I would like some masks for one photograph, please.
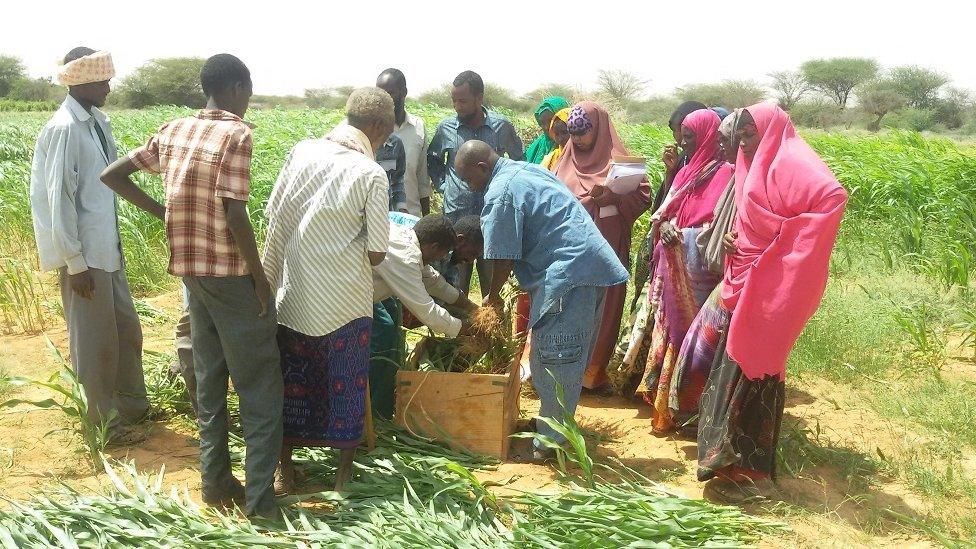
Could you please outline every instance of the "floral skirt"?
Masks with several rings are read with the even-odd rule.
[[[307,336],[284,326],[279,326],[278,340],[281,356],[281,367],[284,380],[284,443],[293,446],[328,446],[338,448],[354,448],[359,445],[364,430],[366,393],[369,368],[371,317],[352,321],[326,336]]]

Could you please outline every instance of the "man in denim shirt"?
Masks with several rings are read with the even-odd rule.
[[[521,288],[531,296],[529,327],[533,333],[530,365],[533,381],[541,402],[540,418],[560,418],[563,414],[556,397],[556,382],[564,389],[566,412],[574,413],[580,396],[583,375],[598,331],[606,287],[627,282],[628,272],[577,199],[552,173],[537,165],[500,158],[491,145],[478,141],[468,141],[459,149],[456,160],[457,173],[475,192],[485,192],[481,220],[484,239],[484,259],[492,260],[493,278],[484,302],[501,308],[500,291],[513,270]],[[543,421],[537,421],[537,431],[561,443],[565,440]],[[536,443],[532,459],[543,459],[548,456]]]
[[[461,145],[470,140],[477,140],[487,143],[501,156],[507,155],[512,160],[524,159],[523,144],[511,122],[502,115],[489,111],[484,106],[484,84],[479,74],[465,70],[454,79],[452,93],[452,101],[457,115],[443,120],[438,126],[428,148],[428,172],[436,191],[443,194],[443,213],[454,222],[467,215],[480,215],[484,201],[484,192],[470,190],[459,177],[454,166],[455,155]],[[471,266],[462,266],[458,277],[459,289],[466,295],[470,289]],[[490,273],[484,261],[478,260],[479,280],[483,294],[490,284]]]

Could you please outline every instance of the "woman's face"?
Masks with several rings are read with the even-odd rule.
[[[547,131],[549,127],[554,115],[552,111],[548,110],[544,110],[540,115],[538,120],[540,128],[544,131]]]
[[[689,157],[693,155],[697,148],[697,138],[693,131],[687,127],[682,126],[680,132],[680,139],[678,142],[684,153]]]
[[[738,141],[746,159],[751,161],[757,152],[761,137],[755,124],[754,120],[749,112],[744,110],[741,115],[735,132],[735,136]]]
[[[681,140],[681,125],[677,126],[670,126],[672,133],[675,144],[680,144]]]
[[[571,135],[571,137],[574,147],[585,152],[592,149],[596,140],[596,134],[595,129],[591,129],[582,135]]]
[[[551,138],[562,147],[566,145],[570,138],[566,123],[562,120],[557,118],[553,120],[550,133]]]
[[[730,136],[728,137],[720,133],[720,146],[721,152],[726,162],[733,164],[736,162],[737,156],[737,149],[735,145],[734,138]]]

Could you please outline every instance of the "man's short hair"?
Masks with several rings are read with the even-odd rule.
[[[480,220],[480,216],[476,215],[468,215],[460,218],[454,225],[454,230],[457,235],[465,235],[466,238],[471,239],[477,244],[483,244],[483,235]]]
[[[455,227],[446,216],[438,214],[432,214],[427,216],[420,218],[414,226],[415,233],[421,246],[433,244],[444,250],[453,250],[456,244],[456,234]]]
[[[393,84],[399,87],[406,87],[406,80],[405,76],[403,72],[396,68],[388,68],[381,72],[378,76],[377,80],[384,77],[389,77]]]
[[[224,53],[215,55],[207,59],[201,71],[201,85],[204,93],[209,97],[227,90],[237,83],[251,85],[251,77],[249,69],[238,57]]]
[[[65,64],[90,55],[97,52],[94,49],[82,46],[74,48],[67,53],[63,59],[63,64]]]
[[[354,90],[348,98],[346,106],[346,115],[349,124],[361,130],[369,127],[373,124],[378,123],[388,126],[393,126],[395,121],[394,104],[392,97],[385,91],[376,87],[365,87]]]
[[[460,73],[453,81],[453,87],[459,87],[468,84],[472,93],[476,95],[480,95],[484,93],[484,84],[480,75],[472,71],[468,70]]]

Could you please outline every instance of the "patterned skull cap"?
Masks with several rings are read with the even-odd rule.
[[[575,135],[582,135],[590,131],[593,127],[592,121],[590,120],[582,106],[577,105],[572,108],[567,123],[567,129],[570,134]]]

